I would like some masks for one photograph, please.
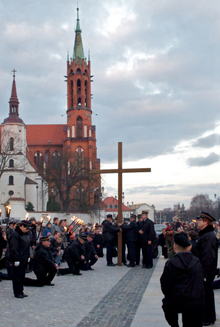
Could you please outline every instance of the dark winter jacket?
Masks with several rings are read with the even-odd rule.
[[[80,262],[81,260],[81,255],[84,255],[85,257],[85,253],[82,247],[82,245],[78,239],[77,239],[71,243],[65,250],[64,252],[63,259],[68,261],[68,260],[76,262]]]
[[[96,254],[97,256],[97,253],[93,244],[93,242],[85,241],[83,245],[82,246],[83,249],[85,254],[85,259],[86,261],[91,260]]]
[[[103,223],[103,234],[102,232],[104,242],[110,243],[114,242],[115,236],[120,230],[119,229],[117,226],[112,225],[112,223],[107,220],[106,219]]]
[[[13,262],[14,262],[18,261],[22,263],[27,263],[29,256],[30,239],[30,235],[27,233],[23,233],[19,227],[17,226],[14,233],[12,233],[9,245],[10,257],[12,261]]]
[[[141,244],[147,244],[149,240],[150,241],[152,242],[156,236],[154,228],[154,223],[148,217],[142,224],[142,231],[145,233],[141,234],[140,239]]]
[[[192,255],[192,253],[187,251],[178,253],[166,262],[163,273],[160,280],[161,286],[162,291],[165,296],[163,300],[163,306],[167,308],[172,308],[176,312],[182,313],[186,310],[189,312],[191,311],[199,313],[203,311],[204,305],[204,276],[202,267],[199,259]]]
[[[195,256],[199,258],[203,268],[205,277],[208,282],[212,282],[214,279],[217,266],[218,250],[218,241],[216,236],[214,232],[214,229],[212,225],[210,225],[205,228],[199,232],[199,236],[194,245],[192,252]]]
[[[30,246],[36,246],[37,238],[38,238],[37,236],[36,225],[32,224],[31,228],[29,232],[30,238]]]
[[[62,242],[60,243],[59,244],[55,238],[52,238],[51,241],[50,249],[54,257],[56,257],[59,251],[58,248],[60,248],[58,247],[63,248],[62,243]]]
[[[128,224],[123,224],[120,226],[122,230],[126,233],[126,239],[128,243],[133,242],[131,243],[136,243],[138,238],[138,231],[139,231],[137,223],[134,221],[132,222],[131,223],[127,225]]]
[[[35,249],[35,254],[33,264],[34,272],[37,273],[42,272],[46,273],[54,269],[56,269],[55,264],[51,250],[40,243],[40,244],[37,245]]]
[[[95,247],[96,249],[97,245],[101,245],[99,246],[103,247],[103,242],[102,235],[100,234],[95,234],[93,240],[93,244]]]

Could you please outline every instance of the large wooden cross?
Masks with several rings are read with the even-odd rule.
[[[118,142],[118,169],[94,169],[90,171],[90,173],[95,174],[100,174],[117,173],[118,175],[118,222],[122,224],[122,174],[125,173],[147,172],[151,172],[151,168],[147,168],[127,169],[123,169],[122,166],[122,142]],[[118,235],[118,265],[121,266],[122,264],[122,235],[121,231]]]

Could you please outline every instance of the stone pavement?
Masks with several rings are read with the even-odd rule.
[[[166,323],[161,306],[162,294],[160,290],[160,285],[159,280],[162,273],[165,261],[162,256],[158,259],[154,260],[154,269],[146,270],[138,266],[134,268],[120,267],[107,267],[106,262],[104,258],[100,258],[94,267],[95,271],[83,271],[81,276],[66,275],[64,276],[56,276],[54,280],[55,286],[51,287],[45,286],[41,288],[26,287],[25,291],[30,297],[22,299],[17,299],[13,297],[11,281],[2,281],[0,284],[0,306],[1,310],[0,319],[0,327],[13,327],[17,326],[22,327],[28,326],[37,327],[42,324],[46,326],[65,327],[71,325],[71,327],[130,327],[140,327],[144,326],[155,327],[165,327],[170,326]],[[215,293],[217,317],[220,317],[220,290],[216,290]],[[35,278],[33,273],[27,275],[28,277]],[[219,318],[215,326],[220,327]],[[65,268],[65,263],[61,265]]]

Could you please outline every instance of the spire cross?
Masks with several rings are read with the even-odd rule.
[[[118,175],[118,222],[122,224],[122,174],[125,173],[146,172],[151,172],[151,168],[123,169],[122,166],[122,142],[118,142],[118,169],[94,169],[89,172],[92,174],[100,174],[113,173],[117,173]],[[121,266],[122,264],[122,233],[120,232],[118,236],[118,265]]]
[[[17,71],[15,69],[11,72],[13,72],[13,77],[15,80],[15,74]]]

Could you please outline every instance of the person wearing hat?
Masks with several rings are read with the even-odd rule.
[[[93,244],[95,248],[96,252],[98,256],[98,257],[102,257],[104,256],[103,251],[103,242],[102,235],[100,233],[98,228],[96,228],[94,232]]]
[[[32,272],[33,270],[33,260],[35,248],[37,244],[37,238],[38,240],[36,226],[36,221],[35,217],[31,217],[29,220],[31,223],[32,224],[30,230],[29,229],[30,241],[30,252],[29,257],[30,255],[30,261],[27,266],[26,273],[28,272]]]
[[[27,286],[34,286],[41,287],[45,285],[51,286],[55,285],[51,283],[57,271],[58,267],[54,260],[52,252],[50,249],[50,240],[49,236],[45,236],[40,238],[40,243],[36,246],[35,251],[35,255],[33,261],[33,266],[34,272],[37,278],[37,280],[36,280],[29,278],[25,278],[24,285]]]
[[[143,223],[142,228],[139,232],[141,236],[140,237],[142,249],[143,260],[143,264],[142,268],[144,268],[149,269],[153,267],[153,248],[152,244],[154,239],[155,239],[156,235],[154,228],[154,223],[148,217],[148,212],[146,211],[142,211],[142,215]]]
[[[107,265],[108,266],[115,266],[115,265],[112,260],[113,254],[113,248],[115,244],[115,235],[121,230],[116,226],[112,225],[112,215],[110,214],[108,214],[106,220],[103,221],[103,231],[102,236],[103,234],[103,239],[105,243],[107,251],[106,255]]]
[[[83,247],[84,242],[87,238],[87,234],[82,233],[80,234],[79,234],[78,238],[73,241],[65,250],[64,252],[63,259],[66,260],[67,264],[68,264],[68,268],[66,268],[58,269],[57,274],[58,276],[72,273],[74,275],[82,275],[80,272],[80,265],[82,261],[85,261],[85,255]]]
[[[202,327],[202,314],[205,306],[204,295],[204,287],[203,283],[204,277],[203,269],[199,259],[194,256],[191,252],[191,245],[185,232],[174,234],[174,250],[176,254],[166,262],[163,273],[160,279],[161,289],[165,297],[162,301],[163,303],[162,307],[164,311],[165,317],[169,325],[173,327],[179,327],[178,320],[178,313],[182,313],[182,317],[183,327]]]
[[[130,260],[130,263],[126,266],[131,267],[135,267],[136,258],[135,256],[136,252],[136,248],[135,250],[138,234],[138,226],[136,222],[136,215],[132,214],[131,213],[130,220],[130,224],[124,224],[126,223],[120,224],[119,223],[119,227],[125,232],[125,237],[127,242],[128,250],[128,256]]]
[[[212,223],[216,220],[209,213],[202,211],[197,219],[198,223],[199,235],[192,250],[193,254],[200,259],[204,272],[205,280],[204,278],[205,296],[205,307],[203,323],[204,326],[208,326],[214,324],[216,319],[215,304],[214,293],[211,285],[215,277],[217,267],[218,249],[218,241],[216,236],[214,230]]]
[[[91,231],[87,234],[87,238],[82,246],[85,254],[85,261],[82,261],[80,265],[80,269],[83,270],[93,270],[92,266],[97,262],[98,258],[98,257],[97,253],[93,244],[94,235]]]
[[[11,240],[9,245],[10,257],[13,264],[13,275],[12,279],[14,295],[17,298],[23,298],[27,296],[23,291],[24,282],[25,276],[25,267],[29,260],[30,237],[29,233],[28,233],[30,229],[32,224],[30,221],[22,220],[19,225],[15,228],[15,232],[11,236]]]

